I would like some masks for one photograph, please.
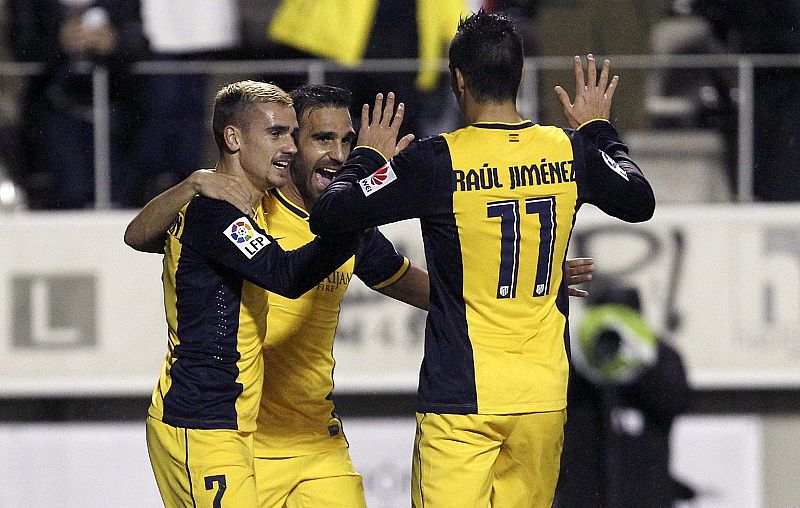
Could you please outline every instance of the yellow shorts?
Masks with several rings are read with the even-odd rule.
[[[559,470],[566,410],[562,411],[508,415],[464,415],[416,413],[417,424],[412,467],[412,505],[417,508],[437,508],[512,507],[549,508],[552,504]]]
[[[260,504],[261,508],[365,508],[366,506],[361,476],[355,470],[350,458],[348,448],[343,447],[316,454],[285,458],[255,458],[256,479]]]
[[[243,508],[258,507],[253,461],[253,442],[252,433],[244,433],[232,430],[203,430],[174,427],[148,416],[146,423],[146,437],[149,457],[163,502],[167,508],[209,508],[232,507]]]

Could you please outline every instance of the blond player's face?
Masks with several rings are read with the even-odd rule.
[[[241,164],[251,182],[258,188],[264,190],[283,186],[287,181],[290,162],[297,151],[293,135],[298,127],[294,107],[276,103],[261,103],[256,105],[247,122],[241,130],[240,155]]]

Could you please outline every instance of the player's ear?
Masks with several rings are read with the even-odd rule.
[[[223,138],[225,145],[229,152],[234,153],[240,150],[241,135],[241,131],[235,126],[231,125],[226,125],[223,130]]]
[[[451,71],[451,89],[458,99],[463,96],[465,92],[465,82],[463,74],[459,68],[453,68]]]
[[[465,79],[463,74],[459,68],[451,68],[451,89],[455,97],[460,109],[464,109],[464,102],[467,92]]]

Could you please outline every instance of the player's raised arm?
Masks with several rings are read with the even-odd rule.
[[[125,243],[133,249],[144,252],[163,253],[168,229],[182,207],[198,194],[228,202],[247,215],[252,214],[247,193],[239,181],[232,176],[206,169],[202,169],[194,172],[180,183],[163,192],[148,202],[127,226],[124,237]]]
[[[572,128],[577,128],[585,123],[595,119],[609,120],[612,99],[620,77],[614,75],[609,84],[609,75],[610,61],[605,58],[598,81],[595,59],[591,53],[587,57],[587,68],[588,80],[584,80],[583,65],[579,56],[574,56],[574,69],[576,81],[576,88],[575,101],[571,102],[568,93],[560,86],[555,87],[556,94],[562,105],[564,115]]]
[[[609,59],[604,61],[598,78],[594,55],[588,54],[587,59],[587,70],[584,75],[582,60],[575,56],[574,67],[576,86],[575,100],[571,101],[566,91],[560,86],[556,86],[556,93],[561,103],[567,122],[576,130],[571,133],[575,157],[573,169],[580,186],[580,199],[584,202],[592,203],[608,214],[629,222],[641,222],[651,219],[655,208],[655,199],[653,191],[637,164],[629,157],[628,150],[609,120],[612,101],[619,79],[616,75],[609,80]]]
[[[371,112],[368,104],[363,105],[361,115],[361,125],[357,141],[357,147],[369,147],[379,152],[387,159],[409,144],[413,138],[411,134],[398,141],[397,139],[404,115],[405,109],[404,103],[400,102],[395,110],[395,102],[396,98],[394,92],[387,92],[385,101],[382,93],[377,93],[374,105]]]
[[[309,222],[312,232],[321,235],[338,234],[420,216],[421,211],[429,204],[429,183],[435,172],[428,170],[444,158],[442,153],[435,155],[434,151],[442,152],[443,141],[437,144],[413,142],[411,134],[397,141],[404,108],[401,102],[395,110],[395,95],[389,92],[384,103],[383,94],[378,94],[372,110],[365,104],[362,114],[358,145],[352,152],[339,173],[318,199],[311,211]]]

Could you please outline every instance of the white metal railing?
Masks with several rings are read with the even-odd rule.
[[[738,177],[737,202],[752,202],[753,163],[754,68],[800,67],[800,55],[736,55],[732,54],[676,55],[653,55],[623,55],[609,56],[615,71],[627,69],[642,70],[685,69],[736,69],[738,77]],[[327,73],[344,71],[342,67],[328,60],[309,59],[305,60],[162,61],[144,61],[133,64],[132,72],[138,74],[227,74],[306,75],[308,82],[325,83]],[[95,66],[84,70],[93,73],[94,117],[95,208],[111,207],[110,176],[110,106],[107,68]],[[570,70],[573,64],[569,57],[526,57],[526,78],[520,93],[520,107],[524,117],[535,118],[539,106],[538,85],[540,72],[550,70]],[[349,72],[377,73],[394,72],[415,72],[420,62],[415,59],[376,59],[365,61],[356,69],[345,69]],[[42,64],[2,62],[0,66],[0,76],[25,76],[42,72]],[[439,68],[446,72],[448,64],[443,59]]]

